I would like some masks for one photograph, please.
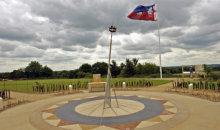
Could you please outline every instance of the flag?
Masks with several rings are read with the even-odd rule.
[[[157,15],[156,6],[154,3],[153,5],[147,6],[140,5],[135,8],[134,11],[131,12],[127,17],[131,19],[138,20],[147,20],[156,21],[157,19]]]

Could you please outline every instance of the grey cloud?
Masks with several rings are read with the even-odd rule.
[[[165,1],[159,1],[159,11],[160,23],[162,28],[166,27],[175,26],[182,26],[186,25],[186,24],[190,18],[190,16],[189,11],[192,10],[188,8],[198,1],[199,0],[192,0],[194,1],[186,0],[177,1],[175,0],[167,0]]]
[[[56,52],[57,51],[51,51],[53,52],[48,52],[43,55],[41,59],[42,61],[46,61],[50,63],[64,63],[68,61],[68,62],[72,62],[78,57],[75,55],[71,55],[68,53],[63,52],[61,54],[60,51]]]
[[[219,8],[220,2],[219,0],[212,0],[206,1],[208,0],[204,0],[196,2],[193,6],[191,6],[192,11],[190,11],[191,18],[191,19],[195,19],[199,17],[198,16],[204,20],[197,22],[192,24],[208,25],[218,24],[220,21],[219,17],[218,16],[219,12]],[[188,9],[190,10],[190,8]]]
[[[217,25],[208,25],[199,27],[199,29],[192,33],[187,33],[178,39],[177,39],[179,42],[193,46],[198,46],[196,47],[201,46],[199,47],[205,46],[209,46],[215,44],[220,41],[220,24],[215,24]]]
[[[77,49],[73,47],[65,46],[61,48],[65,51],[76,51]]]
[[[40,57],[44,55],[44,54],[43,50],[38,49],[34,47],[22,45],[18,47],[12,52],[8,53],[8,56],[11,57],[23,58],[34,57]]]
[[[49,61],[53,63],[59,62],[63,62],[70,61],[74,60],[74,58],[75,57],[71,56],[59,55],[61,56],[56,56],[52,57],[48,58],[50,57],[45,58],[44,61]]]
[[[108,46],[106,47],[110,46],[110,39],[109,38],[107,39],[102,39],[97,43],[102,46]],[[112,44],[112,46],[120,46],[121,44],[121,42],[119,41],[114,41],[113,39]]]
[[[147,50],[136,51],[134,50],[132,51],[125,50],[121,51],[117,51],[118,54],[123,55],[126,57],[126,55],[138,55],[148,53]]]
[[[33,58],[35,58],[43,63],[54,64],[54,68],[62,68],[65,61],[70,63],[67,65],[79,65],[88,61],[91,63],[101,59],[102,60],[107,59],[108,55],[110,35],[108,28],[112,23],[112,19],[118,31],[113,36],[113,56],[116,60],[125,61],[122,59],[135,57],[153,59],[158,55],[157,22],[131,20],[126,17],[138,4],[149,5],[155,2],[155,0],[119,0],[115,0],[111,1],[107,0],[55,0],[16,0],[13,2],[6,0],[0,3],[0,40],[1,56],[7,58],[12,59],[20,63],[24,62],[26,63]],[[200,50],[207,52],[211,50],[218,54],[220,53],[212,48],[219,48],[220,35],[220,18],[213,14],[218,14],[219,10],[219,0],[213,0],[208,1],[202,0],[167,0],[165,1],[161,0],[159,3],[159,12],[161,32],[161,50],[162,54],[169,54],[176,51],[174,48],[182,50],[195,51],[197,56],[201,54]],[[130,37],[133,32],[140,35],[139,41],[134,41],[135,37]],[[197,16],[201,18],[200,22],[195,22]],[[183,59],[187,57],[181,55],[177,58]],[[190,30],[191,27],[197,27],[197,30]],[[170,61],[163,64],[175,62]],[[175,61],[175,58],[171,60]],[[66,68],[72,68],[69,66]]]
[[[99,36],[100,35],[96,32],[76,32],[78,33],[73,33],[73,36],[69,38],[71,39],[69,41],[71,42],[72,40],[73,44],[76,44],[84,46],[89,47],[89,48],[94,47],[96,46],[95,42],[96,42]]]
[[[122,46],[123,50],[124,50],[128,51],[125,54],[130,52],[132,54],[145,54],[143,53],[157,54],[159,53],[158,48],[158,40],[153,38],[152,37],[148,35],[144,35],[144,37],[143,35],[139,42],[135,43],[132,40],[131,42],[132,36],[130,39],[126,39],[125,42],[125,43],[127,43]],[[166,53],[171,51],[170,46],[171,48],[171,44],[169,43],[162,43],[161,46],[162,50],[161,48],[161,53]]]
[[[90,48],[94,48],[96,45],[96,43],[95,43],[99,37],[99,33],[97,32],[91,31],[76,31],[64,30],[64,33],[60,33],[58,32],[51,35],[45,36],[46,39],[51,42],[57,44],[53,44],[53,47],[64,48],[66,49],[69,46],[75,45],[79,45]]]
[[[33,40],[39,41],[40,39],[36,34],[36,28],[40,23],[33,22],[34,20],[36,21],[40,21],[44,19],[41,17],[39,17],[29,13],[30,11],[30,9],[28,5],[19,1],[13,1],[2,0],[0,4],[1,8],[0,9],[1,14],[0,21],[0,38],[3,39],[14,41],[21,41],[25,42],[30,41],[35,41]]]
[[[67,23],[63,26],[70,28],[77,28],[84,31],[87,30],[94,30],[99,31],[108,30],[109,25],[111,24],[113,19],[115,25],[118,27],[118,31],[125,33],[129,33],[139,29],[140,32],[147,32],[153,29],[153,30],[156,29],[157,25],[152,23],[148,25],[145,21],[140,22],[129,20],[128,21],[127,15],[136,7],[136,3],[128,2],[126,1],[128,0],[114,1],[102,1],[96,0],[90,1],[80,0],[82,1],[75,0],[70,3],[60,3],[56,1],[44,0],[46,1],[44,1],[40,3],[36,1],[33,1],[29,2],[32,7],[32,11],[37,14],[46,17],[50,18],[53,22],[60,24]],[[67,22],[62,22],[65,21]]]
[[[12,51],[16,48],[16,45],[14,44],[9,43],[5,41],[0,41],[0,48],[1,52],[5,52]]]
[[[39,41],[35,41],[29,42],[29,46],[30,45],[42,50],[48,50],[46,49],[50,48],[50,44],[46,43],[41,40],[38,42]]]
[[[26,41],[39,40],[39,39],[33,32],[26,30],[25,30],[22,28],[12,28],[6,27],[6,29],[3,25],[3,27],[0,27],[0,38],[3,39],[18,41]]]
[[[161,36],[162,36],[165,37],[163,36],[171,38],[176,38],[185,34],[182,32],[182,28],[172,28],[167,30],[166,30],[163,32],[161,32]]]

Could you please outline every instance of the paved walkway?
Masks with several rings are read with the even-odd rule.
[[[149,129],[158,129],[187,130],[191,130],[189,129],[196,130],[220,130],[220,102],[213,102],[193,97],[181,95],[162,92],[152,92],[153,90],[149,91],[145,91],[117,91],[117,95],[132,95],[143,96],[156,97],[166,99],[171,101],[175,103],[180,106],[179,112],[182,112],[177,116],[175,116],[169,120],[159,125],[155,125],[148,128]],[[45,124],[41,120],[37,120],[41,115],[37,114],[40,112],[56,103],[64,101],[71,99],[83,98],[89,96],[95,96],[104,95],[104,93],[81,93],[77,94],[63,96],[59,96],[42,100],[37,101],[21,105],[11,108],[0,113],[0,129],[5,130],[19,130],[17,129],[26,130],[33,130],[37,129],[46,130],[56,128],[51,125],[35,125],[38,124]],[[159,88],[154,88],[157,89]]]

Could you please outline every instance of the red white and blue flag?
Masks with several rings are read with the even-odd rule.
[[[156,21],[157,19],[157,15],[156,6],[154,3],[153,5],[147,6],[140,5],[135,8],[133,12],[130,13],[127,17],[131,19],[138,20],[147,20]]]

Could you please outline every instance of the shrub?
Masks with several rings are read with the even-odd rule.
[[[216,72],[211,72],[209,76],[211,78],[214,80],[216,80],[220,79],[220,73]]]
[[[220,84],[220,78],[217,82],[217,84]]]
[[[92,78],[94,76],[90,73],[85,73],[85,78]]]
[[[85,72],[80,71],[78,72],[77,73],[77,78],[84,78],[86,74]]]

